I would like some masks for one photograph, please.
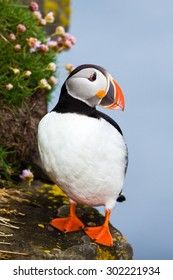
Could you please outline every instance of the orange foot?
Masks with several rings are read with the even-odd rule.
[[[70,213],[68,217],[64,218],[56,218],[51,221],[50,224],[54,227],[64,232],[70,232],[80,230],[84,228],[84,225],[76,215],[75,213],[76,205],[77,204],[71,203],[70,204]]]
[[[112,246],[113,244],[113,239],[110,233],[109,228],[109,224],[108,226],[109,220],[109,219],[111,212],[110,210],[106,210],[105,219],[104,224],[102,226],[94,227],[89,227],[85,228],[85,231],[88,236],[94,241],[97,243],[108,246]]]
[[[104,226],[93,227],[89,227],[85,228],[85,231],[88,236],[94,241],[97,243],[108,246],[112,246],[113,244],[113,240],[108,227],[106,227],[103,225]]]
[[[70,216],[66,218],[56,218],[51,221],[50,224],[54,227],[64,232],[70,232],[80,230],[84,228],[84,224],[79,220],[77,216]]]

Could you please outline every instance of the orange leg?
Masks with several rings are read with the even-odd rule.
[[[113,244],[113,240],[109,230],[109,225],[108,225],[111,212],[110,210],[106,210],[105,219],[104,224],[102,226],[94,227],[89,227],[85,228],[85,231],[88,236],[94,241],[97,243],[108,246],[112,246]]]
[[[70,232],[80,230],[84,228],[84,225],[76,215],[75,213],[76,209],[76,204],[72,203],[70,203],[70,212],[68,217],[64,218],[57,218],[53,219],[50,223],[52,226],[64,232]]]

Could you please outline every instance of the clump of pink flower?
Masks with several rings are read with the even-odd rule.
[[[24,77],[28,77],[27,78],[31,76],[32,74],[32,72],[28,70],[27,69],[24,73]]]
[[[54,50],[55,51],[60,52],[71,49],[73,45],[74,45],[76,41],[74,37],[65,31],[65,30],[63,26],[58,26],[55,31],[55,33],[51,35],[49,39],[45,42],[41,43],[40,41],[40,45],[35,45],[31,47],[30,52],[33,52],[37,50],[37,48],[42,51],[44,52],[49,50],[49,48]],[[37,3],[35,2],[30,2],[29,6],[30,10],[33,12],[33,17],[38,20],[39,25],[41,25],[43,26],[47,24],[52,23],[56,20],[55,19],[53,12],[51,11],[46,14],[44,18],[43,17],[42,13],[39,11],[39,7]],[[52,36],[53,37],[56,36],[56,40],[52,40]],[[47,45],[47,47],[44,46]]]
[[[51,76],[49,80],[49,82],[52,86],[56,85],[58,80],[57,79],[56,77],[52,76]]]
[[[46,68],[46,70],[54,72],[55,70],[56,72],[56,64],[52,62],[48,64]]]
[[[44,20],[45,19],[47,23],[53,23],[55,19],[53,13],[54,12],[50,12],[45,16]]]
[[[32,181],[33,181],[34,177],[34,176],[30,169],[25,169],[23,170],[22,171],[22,172],[19,176],[20,178],[28,184],[28,186],[30,186]]]
[[[8,37],[11,41],[15,41],[16,39],[16,35],[12,33],[10,33]]]
[[[27,39],[28,46],[30,47],[30,51],[31,53],[36,51],[38,47],[39,47],[41,43],[37,38],[31,37]]]
[[[47,41],[47,43],[46,43],[50,49],[56,50],[57,45],[57,41],[53,40],[50,39],[52,38],[48,38]]]
[[[40,25],[46,25],[48,23],[52,23],[56,20],[55,19],[53,12],[50,12],[46,14],[44,18],[43,17],[42,13],[39,10],[38,4],[37,7],[35,2],[31,2],[29,7],[33,12],[33,17],[39,21]]]
[[[32,1],[31,3],[30,1],[29,8],[31,11],[38,11],[39,10],[39,6],[36,2]]]
[[[46,56],[46,52],[55,53],[59,53],[63,51],[71,49],[76,42],[75,38],[65,30],[64,26],[57,26],[53,34],[46,38],[39,40],[34,32],[31,38],[29,34],[30,26],[26,21],[24,22],[20,21],[16,23],[6,36],[0,33],[0,38],[9,43],[13,50],[15,55],[23,55],[24,52],[30,52],[31,56],[32,53],[39,52],[39,56]],[[16,87],[16,82],[13,82],[13,79],[16,80],[19,78],[27,82],[34,76],[34,71],[31,69],[26,69],[22,67],[19,69],[17,64],[14,63],[10,68],[12,75],[12,79],[4,83],[3,86],[7,91],[15,91]],[[42,73],[33,90],[39,88],[47,90],[51,90],[53,86],[58,82],[55,76],[49,76],[50,73],[43,74],[43,71],[56,72],[56,64],[50,61],[44,69],[39,69]],[[39,9],[39,5],[35,1],[31,1],[29,5],[29,9],[33,16],[33,21],[38,29],[45,25],[53,23],[55,19],[53,12],[49,11],[44,17]],[[24,170],[20,178],[24,178],[27,173],[28,175],[30,171]],[[73,67],[69,65],[65,67],[69,73],[72,71]]]
[[[42,15],[40,11],[34,11],[33,13],[33,17],[38,20],[41,20],[42,19]]]
[[[26,26],[22,24],[18,24],[17,27],[16,27],[19,32],[24,33],[26,30]]]
[[[5,84],[7,85],[5,86],[8,91],[12,90],[13,89],[13,85],[11,83],[7,83],[9,84]]]
[[[51,86],[45,78],[41,79],[38,83],[38,88],[50,90],[51,88]]]
[[[49,49],[49,47],[45,44],[40,44],[38,48],[39,48],[39,50],[43,52],[47,52]]]
[[[69,75],[71,72],[72,72],[74,68],[72,64],[67,64],[66,63],[65,68],[68,72]]]
[[[21,50],[21,45],[20,44],[16,44],[14,47],[14,49],[17,53],[18,52]]]
[[[55,34],[58,35],[57,42],[57,47],[56,47],[59,52],[62,52],[60,51],[71,49],[72,47],[76,42],[75,38],[71,35],[69,33],[65,32],[64,28],[62,26],[58,26],[56,29]]]

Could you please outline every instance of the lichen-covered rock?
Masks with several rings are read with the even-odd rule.
[[[52,228],[49,224],[50,220],[58,216],[61,217],[67,216],[69,208],[67,197],[56,185],[42,184],[39,182],[34,181],[31,187],[23,187],[19,190],[9,189],[0,189],[0,202],[1,206],[0,210],[1,222],[0,228],[1,236],[1,240],[5,244],[0,244],[0,259],[44,259],[75,260],[89,260],[93,259],[104,260],[118,260],[123,259],[127,260],[133,258],[133,253],[132,248],[120,232],[111,225],[110,228],[114,241],[113,247],[108,247],[94,243],[90,239],[83,230],[66,234],[56,229]],[[78,205],[77,210],[78,217],[83,221],[86,226],[100,225],[103,223],[104,217],[94,208],[82,205]],[[3,226],[3,221],[7,225]],[[5,243],[10,243],[10,245]]]

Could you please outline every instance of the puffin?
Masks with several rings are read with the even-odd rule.
[[[49,223],[54,227],[63,232],[71,232],[83,229],[88,236],[95,242],[107,246],[113,246],[113,239],[109,229],[109,222],[111,213],[117,201],[121,201],[125,200],[122,190],[128,163],[128,150],[121,130],[119,126],[113,119],[96,108],[98,106],[108,109],[124,110],[125,102],[123,93],[119,85],[108,72],[103,67],[92,64],[83,64],[74,69],[69,75],[62,86],[59,99],[55,107],[42,118],[38,126],[38,147],[41,160],[43,167],[50,178],[54,183],[58,185],[67,196],[69,201],[69,213],[68,217],[62,218],[55,218]],[[76,207],[78,203],[91,206],[104,206],[105,210],[105,217],[104,222],[101,226],[86,227],[82,221],[76,216]]]

